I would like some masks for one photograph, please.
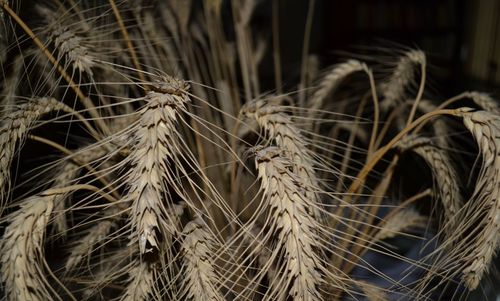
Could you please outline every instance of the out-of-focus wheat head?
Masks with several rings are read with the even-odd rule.
[[[170,0],[166,1],[37,1],[1,0],[0,57],[1,66],[0,123],[0,292],[5,300],[403,300],[467,299],[469,292],[499,281],[493,262],[500,243],[500,110],[495,100],[485,93],[467,92],[446,100],[433,99],[425,92],[427,59],[421,50],[385,50],[395,58],[378,64],[352,59],[317,73],[316,58],[304,48],[299,81],[282,73],[278,1],[221,1]],[[272,32],[254,31],[253,14],[260,9],[273,12],[267,21]],[[264,63],[273,61],[274,88],[270,91],[261,90]],[[476,155],[482,164],[473,164]],[[468,108],[456,107],[467,102]]]

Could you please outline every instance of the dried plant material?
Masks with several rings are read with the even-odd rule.
[[[365,297],[369,301],[384,301],[388,300],[387,295],[384,291],[384,290],[372,284],[365,281],[358,281],[360,280],[356,281],[356,285],[362,290],[364,298]]]
[[[476,221],[479,223],[473,232],[474,236],[470,237],[470,243],[467,247],[468,252],[464,259],[466,266],[463,272],[463,278],[466,284],[471,290],[477,288],[481,279],[488,269],[495,253],[498,249],[500,245],[500,198],[500,119],[498,116],[486,111],[479,111],[475,112],[463,112],[463,118],[464,124],[474,137],[479,147],[482,158],[482,164],[481,169],[472,198],[469,202],[475,205],[466,214],[463,220]]]
[[[387,218],[383,220],[377,233],[373,238],[373,241],[380,241],[385,239],[394,237],[402,234],[406,231],[413,228],[425,228],[428,222],[428,219],[417,212],[416,210],[407,208],[399,210],[394,214]]]
[[[183,273],[185,278],[184,284],[180,294],[184,299],[197,301],[208,300],[215,300],[222,301],[224,298],[218,288],[217,277],[213,263],[212,255],[214,251],[214,240],[210,232],[201,217],[197,217],[196,219],[190,222],[185,226],[182,234],[184,238],[182,242],[182,252],[184,259]]]
[[[265,100],[255,101],[244,106],[241,111],[243,115],[255,118],[260,128],[266,131],[269,141],[275,143],[290,159],[293,164],[293,170],[300,178],[305,186],[310,187],[305,192],[306,196],[311,202],[317,206],[318,201],[317,192],[319,189],[319,183],[314,168],[315,161],[312,154],[308,149],[305,141],[299,130],[293,123],[290,117],[286,114],[280,106],[273,104],[268,104]],[[314,216],[319,217],[319,211],[313,206]]]
[[[463,95],[472,99],[474,103],[484,110],[494,114],[500,114],[500,109],[498,103],[498,101],[494,100],[491,96],[486,93],[476,92],[477,91],[473,91],[471,92],[467,92]]]
[[[258,176],[261,181],[261,188],[263,192],[262,201],[271,211],[272,221],[269,226],[271,230],[276,233],[276,245],[283,249],[283,266],[278,268],[284,275],[283,287],[291,287],[287,293],[283,288],[278,297],[281,301],[286,293],[295,300],[322,300],[319,288],[323,281],[319,272],[321,259],[317,254],[319,247],[318,225],[314,218],[313,210],[314,206],[305,196],[303,190],[307,189],[298,179],[297,175],[290,170],[294,163],[283,155],[283,151],[275,147],[267,147],[256,151],[256,167],[258,171]]]
[[[334,67],[328,74],[326,74],[319,84],[319,87],[314,93],[309,100],[309,105],[313,112],[323,107],[323,103],[327,96],[335,89],[336,89],[341,82],[350,75],[356,72],[367,70],[367,66],[363,63],[357,60],[353,60],[351,59]]]
[[[44,243],[45,232],[54,204],[54,198],[58,195],[41,195],[31,197],[23,201],[20,205],[20,209],[13,214],[9,215],[8,220],[9,224],[5,230],[0,245],[2,267],[1,268],[2,280],[7,298],[10,300],[31,300],[35,301],[50,300],[52,299],[47,281],[44,272],[45,268],[43,263]]]
[[[419,50],[410,50],[400,57],[399,61],[396,66],[388,81],[381,86],[382,90],[383,100],[381,103],[381,107],[384,112],[406,99],[405,94],[405,90],[408,86],[408,85],[414,81],[414,66],[419,65],[424,65],[426,61],[425,54]]]
[[[168,203],[169,196],[169,189],[166,184],[177,185],[172,178],[176,176],[170,172],[167,161],[181,151],[176,140],[181,139],[176,128],[176,116],[189,100],[185,91],[186,87],[183,82],[171,79],[164,84],[165,92],[149,92],[144,100],[148,103],[141,113],[141,118],[135,128],[133,141],[135,142],[130,155],[133,168],[128,177],[129,189],[127,197],[133,201],[130,214],[135,235],[138,240],[139,248],[141,255],[159,248],[159,239],[168,233],[169,226],[167,217],[169,207],[173,205]]]
[[[17,152],[16,147],[23,143],[32,124],[45,114],[52,112],[56,112],[67,107],[62,103],[50,98],[43,98],[20,106],[10,114],[4,117],[1,124],[0,133],[0,203],[4,202],[6,197],[9,192],[10,184],[10,169],[12,161]]]
[[[130,269],[130,278],[124,294],[120,300],[123,301],[143,301],[150,300],[149,297],[155,293],[156,299],[160,298],[158,289],[155,287],[155,283],[153,271],[147,262],[139,262]]]
[[[90,256],[90,254],[94,249],[96,245],[105,242],[108,236],[112,229],[116,227],[116,222],[112,220],[103,220],[93,226],[89,229],[87,234],[78,240],[77,244],[72,248],[67,260],[65,267],[67,271],[72,271],[81,262],[83,258]]]
[[[455,228],[458,221],[458,213],[463,204],[462,196],[460,190],[459,178],[455,170],[451,161],[445,152],[435,147],[430,139],[421,137],[407,136],[398,143],[398,147],[404,151],[412,151],[421,157],[431,169],[436,185],[435,189],[437,190],[444,209],[444,222],[446,234],[450,237],[454,237]]]

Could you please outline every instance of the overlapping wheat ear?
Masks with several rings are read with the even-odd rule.
[[[255,162],[262,192],[262,201],[270,211],[269,227],[271,232],[275,233],[276,247],[272,252],[271,259],[280,262],[275,279],[271,279],[280,290],[269,295],[282,300],[288,295],[295,300],[322,300],[320,288],[324,281],[320,272],[322,260],[319,254],[320,247],[319,243],[320,239],[318,232],[320,226],[314,217],[313,209],[316,205],[307,198],[305,192],[308,186],[303,184],[300,177],[290,169],[295,165],[289,156],[284,155],[285,151],[280,148],[270,146],[253,150],[255,154]],[[280,289],[284,287],[289,288],[289,290]]]

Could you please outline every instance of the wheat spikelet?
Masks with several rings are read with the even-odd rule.
[[[172,204],[164,203],[169,200],[166,182],[176,185],[173,180],[174,175],[167,161],[181,150],[175,141],[179,139],[179,134],[176,128],[176,115],[189,99],[184,91],[185,87],[183,82],[171,80],[165,86],[171,93],[148,92],[145,98],[147,105],[141,112],[141,117],[133,135],[134,145],[131,150],[130,159],[133,167],[128,176],[128,184],[130,188],[127,197],[132,200],[131,210],[130,214],[135,235],[139,242],[139,248],[141,255],[154,249],[159,249],[158,235],[166,235],[168,226],[166,222],[167,210]],[[172,93],[180,93],[179,95]]]
[[[125,292],[120,299],[122,301],[143,301],[150,300],[148,297],[155,293],[156,300],[160,300],[157,289],[155,286],[154,271],[147,262],[141,262],[136,263],[130,270],[130,275],[129,282],[125,290]]]
[[[429,138],[408,136],[399,142],[398,147],[404,151],[411,151],[423,158],[431,170],[434,177],[441,201],[444,207],[445,229],[448,236],[453,238],[457,219],[457,215],[463,203],[458,180],[458,176],[449,157],[441,150],[433,146],[432,142]]]
[[[406,230],[416,227],[424,227],[427,223],[427,218],[418,213],[416,210],[411,209],[407,209],[399,210],[388,218],[383,220],[383,224],[379,227],[381,227],[377,233],[373,238],[373,241],[380,241],[384,239],[391,238],[399,235]]]
[[[217,277],[211,257],[214,250],[214,240],[211,233],[208,229],[201,217],[197,217],[185,226],[182,234],[184,238],[182,242],[182,251],[184,263],[184,272],[185,278],[180,295],[184,297],[188,300],[202,301],[203,300],[224,300],[224,299],[217,287]]]
[[[37,100],[20,106],[13,112],[3,118],[0,130],[0,204],[4,201],[9,191],[10,183],[10,168],[12,160],[16,153],[16,146],[23,142],[32,124],[43,115],[52,112],[64,109],[65,105],[51,98],[42,98]]]
[[[349,61],[340,64],[336,66],[323,78],[319,84],[319,88],[314,93],[309,100],[309,107],[313,110],[311,110],[314,114],[314,110],[320,109],[323,105],[323,102],[326,98],[345,78],[354,73],[359,71],[366,70],[367,66],[363,63],[359,61],[355,60],[347,60]]]
[[[286,280],[282,287],[290,287],[289,295],[295,300],[322,300],[318,287],[322,282],[320,274],[320,259],[317,254],[319,239],[316,222],[311,209],[315,206],[303,193],[304,185],[290,169],[294,165],[289,158],[283,156],[283,151],[276,147],[268,147],[256,151],[255,163],[258,170],[258,176],[261,182],[262,198],[263,203],[270,208],[272,217],[270,227],[277,236],[277,246],[282,246],[284,255],[284,266],[279,269],[285,274]],[[280,300],[284,299],[285,290],[283,289]]]
[[[402,55],[393,72],[387,82],[381,85],[382,94],[384,99],[381,103],[382,110],[386,111],[401,102],[405,97],[405,89],[414,79],[414,65],[424,65],[426,61],[425,55],[422,51],[416,50],[411,50]]]
[[[500,239],[498,234],[500,232],[500,120],[497,115],[484,111],[479,111],[475,112],[466,112],[462,113],[464,123],[467,129],[471,132],[479,147],[482,157],[482,165],[481,169],[472,198],[469,202],[474,205],[463,220],[477,221],[479,225],[473,233],[472,241],[468,247],[468,252],[464,259],[466,267],[463,271],[463,278],[469,289],[475,289],[479,284],[479,282],[490,265],[494,255],[500,244]],[[477,229],[481,230],[477,234]]]
[[[28,198],[22,202],[18,211],[8,217],[9,224],[5,230],[0,244],[1,258],[1,273],[6,295],[11,300],[51,300],[51,296],[47,288],[48,284],[43,273],[44,268],[42,263],[44,256],[43,252],[45,231],[53,206],[54,198],[58,195],[39,195]]]

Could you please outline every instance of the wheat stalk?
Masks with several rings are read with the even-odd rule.
[[[188,300],[202,301],[207,300],[225,300],[217,287],[217,276],[213,262],[212,255],[214,251],[214,240],[210,232],[201,217],[197,217],[186,225],[182,233],[184,238],[182,242],[182,251],[184,263],[183,267],[185,278],[180,295]]]
[[[154,275],[154,271],[147,262],[137,262],[130,270],[130,275],[129,282],[122,297],[119,299],[122,301],[144,301],[149,300],[149,295],[156,294],[156,298],[158,301],[160,297],[156,287],[155,286]]]
[[[322,300],[318,286],[323,282],[319,272],[321,259],[317,254],[319,247],[319,236],[317,232],[318,226],[314,218],[313,209],[315,205],[305,195],[304,190],[308,189],[296,174],[289,169],[295,164],[287,157],[283,156],[283,151],[276,147],[269,147],[256,150],[255,162],[261,184],[262,195],[262,202],[271,210],[272,218],[269,226],[276,235],[278,249],[283,247],[283,266],[279,268],[285,275],[285,281],[282,285],[283,288],[290,287],[289,292],[283,289],[278,300],[283,300],[286,293],[295,300]]]

